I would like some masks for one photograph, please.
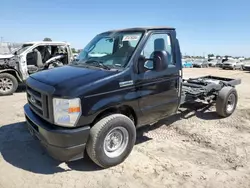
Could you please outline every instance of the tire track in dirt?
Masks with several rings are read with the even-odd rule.
[[[224,143],[222,144],[215,142],[217,140],[212,137],[219,137],[215,134],[207,134],[195,132],[190,132],[190,130],[194,130],[194,127],[183,128],[183,126],[178,126],[183,123],[183,122],[179,122],[169,126],[163,125],[154,130],[150,131],[150,127],[144,135],[158,142],[163,141],[167,139],[175,140],[177,142],[181,140],[182,142],[189,143],[190,147],[194,147],[202,148],[207,150],[211,150],[215,153],[216,157],[211,157],[216,159],[219,161],[225,163],[222,165],[219,164],[215,166],[221,169],[235,169],[241,168],[245,166],[249,166],[247,149],[250,145],[246,143],[244,145],[244,140],[241,141],[240,144],[234,144],[234,141],[229,141],[229,143]],[[247,120],[250,114],[250,111],[247,109],[241,109],[233,116],[229,119],[225,119],[219,120],[218,124],[213,124],[213,126],[209,126],[210,132],[215,132],[221,129],[238,134],[237,131],[240,131],[240,133],[249,133],[249,121]],[[197,117],[193,117],[191,121],[197,121]],[[237,122],[241,122],[240,126],[238,126]],[[187,120],[182,120],[186,123]],[[201,127],[199,125],[199,130]]]

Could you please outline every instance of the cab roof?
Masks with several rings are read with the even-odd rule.
[[[118,32],[129,31],[133,32],[131,31],[142,31],[146,32],[144,31],[155,30],[174,30],[176,29],[172,27],[162,26],[154,26],[150,27],[141,27],[127,28],[114,30],[110,30],[102,33],[109,33]]]

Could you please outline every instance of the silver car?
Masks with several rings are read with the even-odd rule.
[[[210,67],[216,67],[216,65],[218,62],[218,60],[217,59],[213,59],[208,62],[208,63]]]
[[[204,68],[208,68],[209,66],[208,61],[204,59],[197,59],[193,61],[193,67]]]
[[[236,70],[237,69],[242,70],[243,68],[242,62],[241,62],[237,60],[229,59],[231,60],[224,61],[222,65],[222,69],[229,69]]]
[[[248,71],[250,71],[250,60],[247,60],[243,62],[243,70]]]

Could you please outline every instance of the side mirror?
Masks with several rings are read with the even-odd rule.
[[[150,70],[154,70],[154,65],[153,61],[149,60],[144,63],[144,68]]]
[[[166,69],[169,62],[168,61],[168,52],[164,51],[156,51],[152,53],[152,58],[145,58],[145,57],[141,55],[138,59],[138,68],[140,73],[143,72],[145,72],[147,70],[151,70],[160,71]]]
[[[136,66],[137,64],[137,73],[142,73],[148,71],[146,70],[151,70],[153,69],[153,65],[152,68],[148,63],[150,59],[145,58],[145,56],[141,55],[139,57]]]
[[[161,71],[167,68],[169,63],[169,55],[167,51],[163,51],[163,50],[161,51],[155,51],[153,54],[154,69],[157,71]]]
[[[163,50],[161,51],[157,51],[153,52],[153,56],[152,60],[154,69],[156,71],[161,71],[167,68],[169,63],[169,56],[167,51],[163,51]]]
[[[138,59],[138,63],[139,67],[143,68],[141,67],[143,67],[144,71],[145,69],[148,70],[153,70],[154,68],[153,59],[149,59],[145,58],[142,54]]]

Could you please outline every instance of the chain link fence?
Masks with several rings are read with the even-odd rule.
[[[22,45],[21,43],[16,43],[4,42],[0,42],[0,54],[8,54],[14,51]]]

